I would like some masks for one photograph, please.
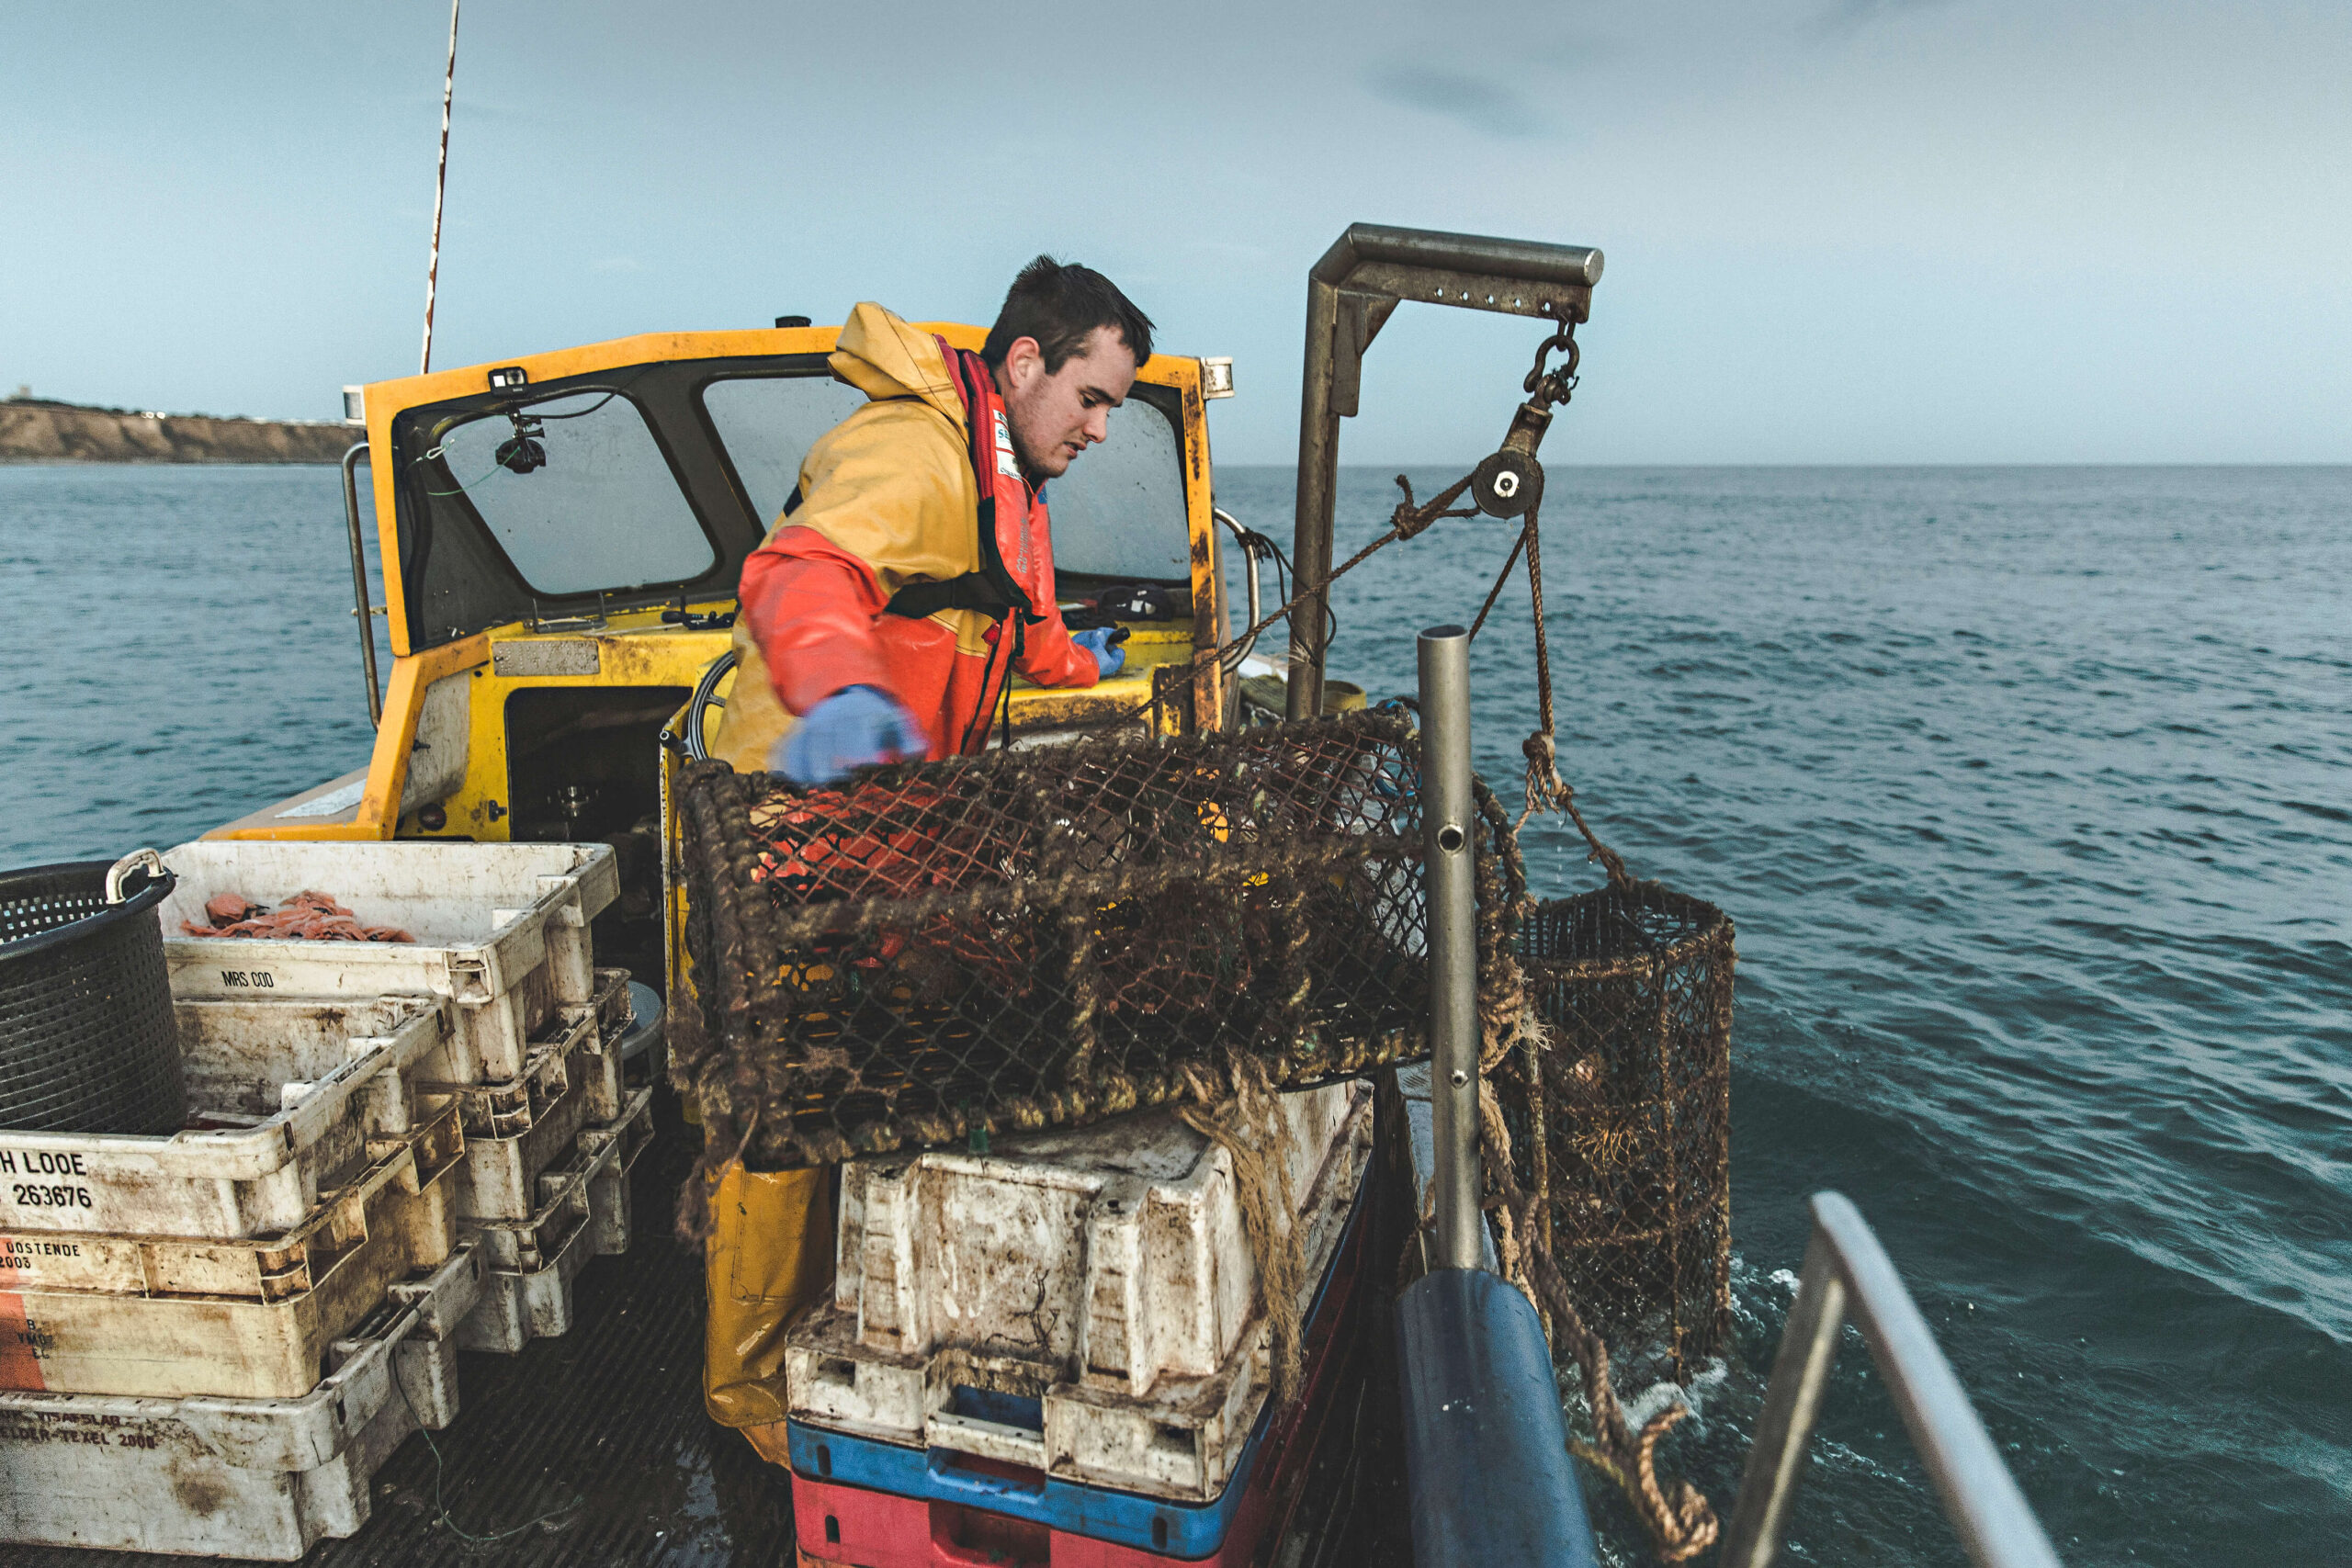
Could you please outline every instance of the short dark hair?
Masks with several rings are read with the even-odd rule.
[[[1013,342],[1024,336],[1038,342],[1046,373],[1055,374],[1081,348],[1096,327],[1113,328],[1141,367],[1152,353],[1152,322],[1106,276],[1080,265],[1060,263],[1042,254],[1020,270],[983,346],[983,359],[993,367],[1001,367]]]

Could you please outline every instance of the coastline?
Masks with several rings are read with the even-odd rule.
[[[254,464],[334,464],[364,434],[359,429],[332,422],[288,422],[202,415],[169,415],[19,399],[0,402],[0,464],[46,463]]]

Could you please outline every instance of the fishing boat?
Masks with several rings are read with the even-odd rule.
[[[1422,686],[1380,733],[1409,736],[1427,928],[1425,1054],[1283,1095],[1299,1244],[1299,1391],[1282,1401],[1238,1169],[1248,1154],[1151,1111],[1019,1137],[967,1114],[940,1135],[788,1170],[731,1163],[694,1083],[664,1075],[662,1033],[705,1008],[689,798],[728,757],[739,575],[795,487],[808,446],[864,400],[828,367],[840,329],[783,315],[767,328],[639,335],[369,384],[346,395],[358,436],[343,464],[364,696],[377,738],[367,766],[245,815],[160,858],[181,889],[159,916],[185,1005],[413,992],[419,1008],[335,1021],[380,1077],[348,1103],[401,1102],[398,1137],[370,1122],[368,1167],[419,1203],[452,1159],[464,1174],[456,1244],[380,1284],[418,1356],[372,1348],[389,1319],[371,1308],[335,1338],[318,1387],[199,1396],[230,1412],[296,1406],[313,1450],[233,1461],[271,1478],[242,1492],[191,1461],[174,1486],[93,1502],[127,1433],[175,1396],[167,1386],[0,1393],[0,1496],[17,1497],[17,1541],[344,1561],[448,1561],[492,1549],[537,1562],[752,1562],[893,1568],[899,1563],[1593,1563],[1589,1491],[1656,1489],[1653,1436],[1609,1432],[1559,1336],[1561,1309],[1506,1279],[1514,1241],[1482,1194],[1476,856],[1463,627],[1420,629]],[[1573,329],[1589,311],[1601,254],[1579,246],[1355,225],[1310,270],[1296,519],[1287,553],[1217,508],[1205,405],[1235,391],[1229,360],[1156,353],[1099,446],[1053,485],[1055,547],[1064,602],[1126,632],[1126,668],[1082,692],[1012,685],[997,744],[1035,771],[1123,745],[1151,753],[1365,708],[1324,666],[1338,438],[1381,325],[1406,302],[1523,316],[1548,334],[1500,449],[1445,496],[1399,507],[1401,547],[1461,498],[1497,519],[1532,515],[1544,426],[1574,381]],[[1842,1323],[1858,1323],[1974,1562],[2056,1562],[1886,1257],[1851,1203],[1825,1193],[1743,1487],[1721,1515],[1670,1495],[1610,1558],[1772,1562]],[[300,886],[330,890],[365,919],[447,908],[360,953],[220,960],[232,938],[186,944],[198,892],[283,900]],[[959,1323],[1031,1322],[1058,1279],[1091,1338],[1039,1331],[1034,1356],[1069,1361],[1040,1394],[979,1330],[882,1340],[883,1303],[944,1291],[925,1263],[987,1254],[996,1272],[960,1285]],[[820,1181],[818,1227],[779,1242],[757,1224],[762,1192]],[[661,1234],[682,1182],[718,1210],[698,1251]],[[1174,1284],[1218,1278],[1231,1298],[1201,1328]],[[1114,1392],[1091,1372],[1115,1328],[1135,1368]],[[1573,1461],[1555,1360],[1594,1437]],[[1114,1313],[1103,1258],[1124,1246],[1138,1258]],[[978,350],[984,328],[924,321],[947,344]],[[1146,1194],[1164,1234],[1120,1213],[1118,1193]],[[333,1179],[303,1196],[379,1214]],[[1275,606],[1260,581],[1279,560],[1299,591]],[[290,1115],[344,1066],[283,1088]],[[430,947],[445,955],[430,975],[384,956]],[[343,1427],[332,1405],[373,1389],[365,1419]],[[504,1199],[482,1150],[513,1150]],[[127,1360],[149,1318],[110,1330]],[[1150,1235],[1193,1251],[1153,1266]],[[433,1128],[476,1152],[425,1150]],[[312,1224],[301,1201],[272,1224]]]

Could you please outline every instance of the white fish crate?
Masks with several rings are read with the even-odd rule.
[[[621,1119],[581,1131],[575,1158],[539,1178],[540,1206],[522,1220],[460,1220],[461,1233],[490,1262],[481,1301],[459,1332],[459,1343],[467,1349],[508,1354],[519,1352],[532,1338],[561,1337],[572,1326],[574,1281],[592,1257],[627,1252],[632,1238],[629,1173],[652,1137],[652,1089],[634,1090]]]
[[[332,1370],[308,1393],[289,1399],[158,1398],[0,1392],[0,1541],[282,1561],[299,1559],[320,1539],[349,1537],[369,1517],[371,1478],[417,1427],[445,1429],[458,1414],[455,1329],[475,1304],[485,1264],[471,1248],[461,1248],[424,1280],[393,1286],[383,1310],[326,1350]]]
[[[419,1079],[414,1087],[421,1096],[452,1095],[461,1103],[466,1132],[466,1169],[458,1196],[461,1216],[522,1220],[536,1211],[539,1177],[571,1154],[583,1127],[618,1117],[623,1102],[623,1072],[617,1046],[628,1015],[627,971],[599,970],[599,993],[591,1001],[558,1006],[530,1047],[520,1076],[496,1083],[474,1084]]]
[[[1169,1113],[1154,1113],[1087,1129],[1005,1140],[988,1156],[949,1150],[855,1160],[843,1167],[834,1295],[789,1330],[786,1368],[790,1415],[819,1427],[900,1445],[941,1449],[1035,1469],[1063,1479],[1197,1503],[1221,1495],[1269,1392],[1268,1324],[1254,1307],[1257,1271],[1241,1220],[1230,1157]],[[1305,1312],[1338,1248],[1372,1152],[1371,1092],[1351,1082],[1283,1097],[1283,1148],[1306,1268],[1299,1306]],[[955,1412],[958,1387],[1038,1394],[1043,1420],[1035,1429]]]
[[[175,1007],[190,1100],[191,1127],[169,1135],[0,1132],[0,1233],[85,1232],[182,1237],[240,1238],[293,1231],[328,1191],[385,1156],[431,1113],[419,1108],[411,1092],[413,1079],[446,1074],[447,1004],[431,998],[310,999],[272,996],[176,1001]]]
[[[607,1124],[624,1116],[635,1089],[649,1087],[655,1080],[649,1067],[638,1067],[622,1060],[622,1048],[632,1023],[629,970],[615,968],[595,970],[593,1006],[598,1029],[584,1047],[587,1058],[581,1066],[586,1086],[585,1114],[590,1124]]]
[[[284,1399],[306,1394],[322,1377],[328,1348],[377,1309],[392,1288],[446,1262],[458,1241],[453,1187],[463,1144],[454,1105],[348,1183],[327,1193],[303,1224],[283,1236],[209,1239],[50,1232],[0,1235],[0,1303],[13,1318],[11,1342],[0,1343],[0,1388],[54,1393]]]
[[[262,990],[318,998],[431,993],[455,1003],[449,1077],[468,1083],[520,1077],[531,1043],[555,1007],[595,998],[589,923],[618,893],[614,852],[603,844],[327,843],[251,840],[202,840],[179,846],[163,856],[179,882],[158,913],[175,996],[220,997]],[[273,906],[305,889],[328,893],[369,924],[397,927],[417,939],[412,943],[189,937],[181,922],[202,921],[205,902],[225,892]]]

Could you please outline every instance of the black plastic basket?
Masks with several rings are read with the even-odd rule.
[[[121,863],[99,861],[43,866],[0,874],[0,1129],[170,1134],[187,1123],[187,1096],[157,908],[171,893],[175,878],[151,852]],[[107,901],[108,874],[118,863],[129,869],[119,880],[119,901]]]

